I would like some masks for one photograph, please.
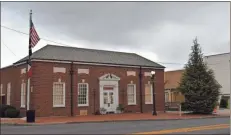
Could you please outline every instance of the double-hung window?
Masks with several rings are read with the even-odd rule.
[[[53,85],[53,107],[65,107],[65,83],[63,82],[54,82]]]
[[[10,105],[11,104],[10,100],[11,102],[11,83],[8,83],[7,86],[7,105]]]
[[[25,108],[26,98],[26,84],[23,80],[21,86],[21,108]]]
[[[0,92],[1,96],[3,96],[3,84],[1,84],[0,89],[1,94]]]
[[[169,92],[165,92],[165,102],[169,102]]]
[[[145,104],[152,104],[152,99],[153,101],[152,96],[152,85],[150,84],[146,84],[145,87]]]
[[[134,84],[128,84],[127,89],[127,93],[128,105],[136,105],[136,85]]]
[[[78,86],[78,106],[88,106],[88,94],[89,90],[88,87],[88,83],[79,83]]]

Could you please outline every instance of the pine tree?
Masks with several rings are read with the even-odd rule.
[[[207,64],[204,62],[203,57],[200,46],[197,41],[197,37],[193,42],[194,44],[192,47],[192,51],[189,57],[188,63],[185,66],[185,70],[182,76],[181,81],[179,84],[178,90],[185,96],[185,104],[188,111],[192,111],[193,113],[208,114],[212,113],[214,109],[217,104],[219,93],[220,95],[220,90],[221,86],[220,85],[215,79],[213,71],[210,69],[208,69]]]

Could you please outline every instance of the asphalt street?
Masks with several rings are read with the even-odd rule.
[[[225,128],[227,129],[222,129],[208,130],[203,130],[194,132],[190,132],[178,133],[176,134],[205,134],[212,135],[216,134],[223,135],[230,135],[230,128]],[[175,134],[177,133],[172,133]]]
[[[66,124],[49,125],[29,126],[12,126],[2,125],[1,128],[1,134],[123,134],[140,133],[142,134],[146,132],[150,132],[164,130],[168,130],[172,131],[174,129],[178,129],[196,127],[200,127],[200,128],[195,131],[186,132],[182,132],[182,134],[230,134],[230,128],[229,130],[230,124],[230,118],[228,117],[226,118],[218,118],[202,119],[180,120],[157,121],[141,121],[119,122],[115,122],[93,123],[82,123],[76,124],[78,123]],[[218,125],[217,129],[213,128],[215,127],[210,127],[210,129],[204,129],[201,127],[206,126],[210,126],[211,125]],[[177,134],[181,134],[181,130],[178,131]],[[176,135],[176,131],[171,133]],[[222,126],[226,124],[226,127]]]

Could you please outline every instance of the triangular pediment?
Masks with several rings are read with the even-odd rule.
[[[99,76],[99,80],[117,80],[117,81],[121,79],[117,76],[113,74],[109,73],[104,75],[100,77]]]

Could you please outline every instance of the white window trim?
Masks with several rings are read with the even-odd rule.
[[[7,85],[7,105],[10,105],[11,103],[11,85],[10,81]]]
[[[1,93],[0,92],[1,95],[0,96],[5,96],[5,94],[3,94],[3,85],[2,83],[0,87]]]
[[[66,91],[65,88],[65,82],[53,82],[53,92],[54,94],[54,85],[58,84],[62,84],[63,86],[63,104],[55,105],[54,102],[53,95],[52,93],[52,97],[53,107],[65,107]]]
[[[21,101],[20,103],[20,106],[21,108],[25,108],[26,100],[25,98],[26,98],[26,93],[24,97],[24,99],[25,101],[24,104],[22,104],[22,93],[23,93],[22,90],[24,89],[24,91],[26,91],[26,87],[23,87],[23,86],[26,86],[25,82],[23,82],[21,83],[21,91],[20,91],[21,93],[20,93],[20,98],[21,100],[20,101]],[[24,85],[23,84],[24,84]],[[24,88],[25,88],[25,89]]]
[[[169,92],[165,92],[165,98],[165,102],[169,102],[169,94],[170,96]],[[168,98],[166,98],[167,96],[166,95],[168,95]]]
[[[133,85],[134,87],[134,103],[129,103],[129,102],[128,100],[128,105],[136,105],[136,85],[134,84],[128,84],[127,87],[127,101],[128,99],[128,87],[129,85]]]
[[[89,84],[87,83],[78,83],[78,87],[77,90],[78,88],[77,99],[79,95],[79,85],[84,84],[88,85],[87,86],[87,95],[86,99],[86,101],[87,99],[86,104],[80,104],[78,103],[78,107],[82,107],[89,106]],[[78,99],[76,100],[78,101]]]
[[[152,84],[145,84],[145,86],[148,85],[152,86],[151,87],[151,101],[150,102],[146,102],[146,101],[145,99],[145,104],[153,104],[153,93]],[[146,95],[146,94],[145,93],[145,95]]]

